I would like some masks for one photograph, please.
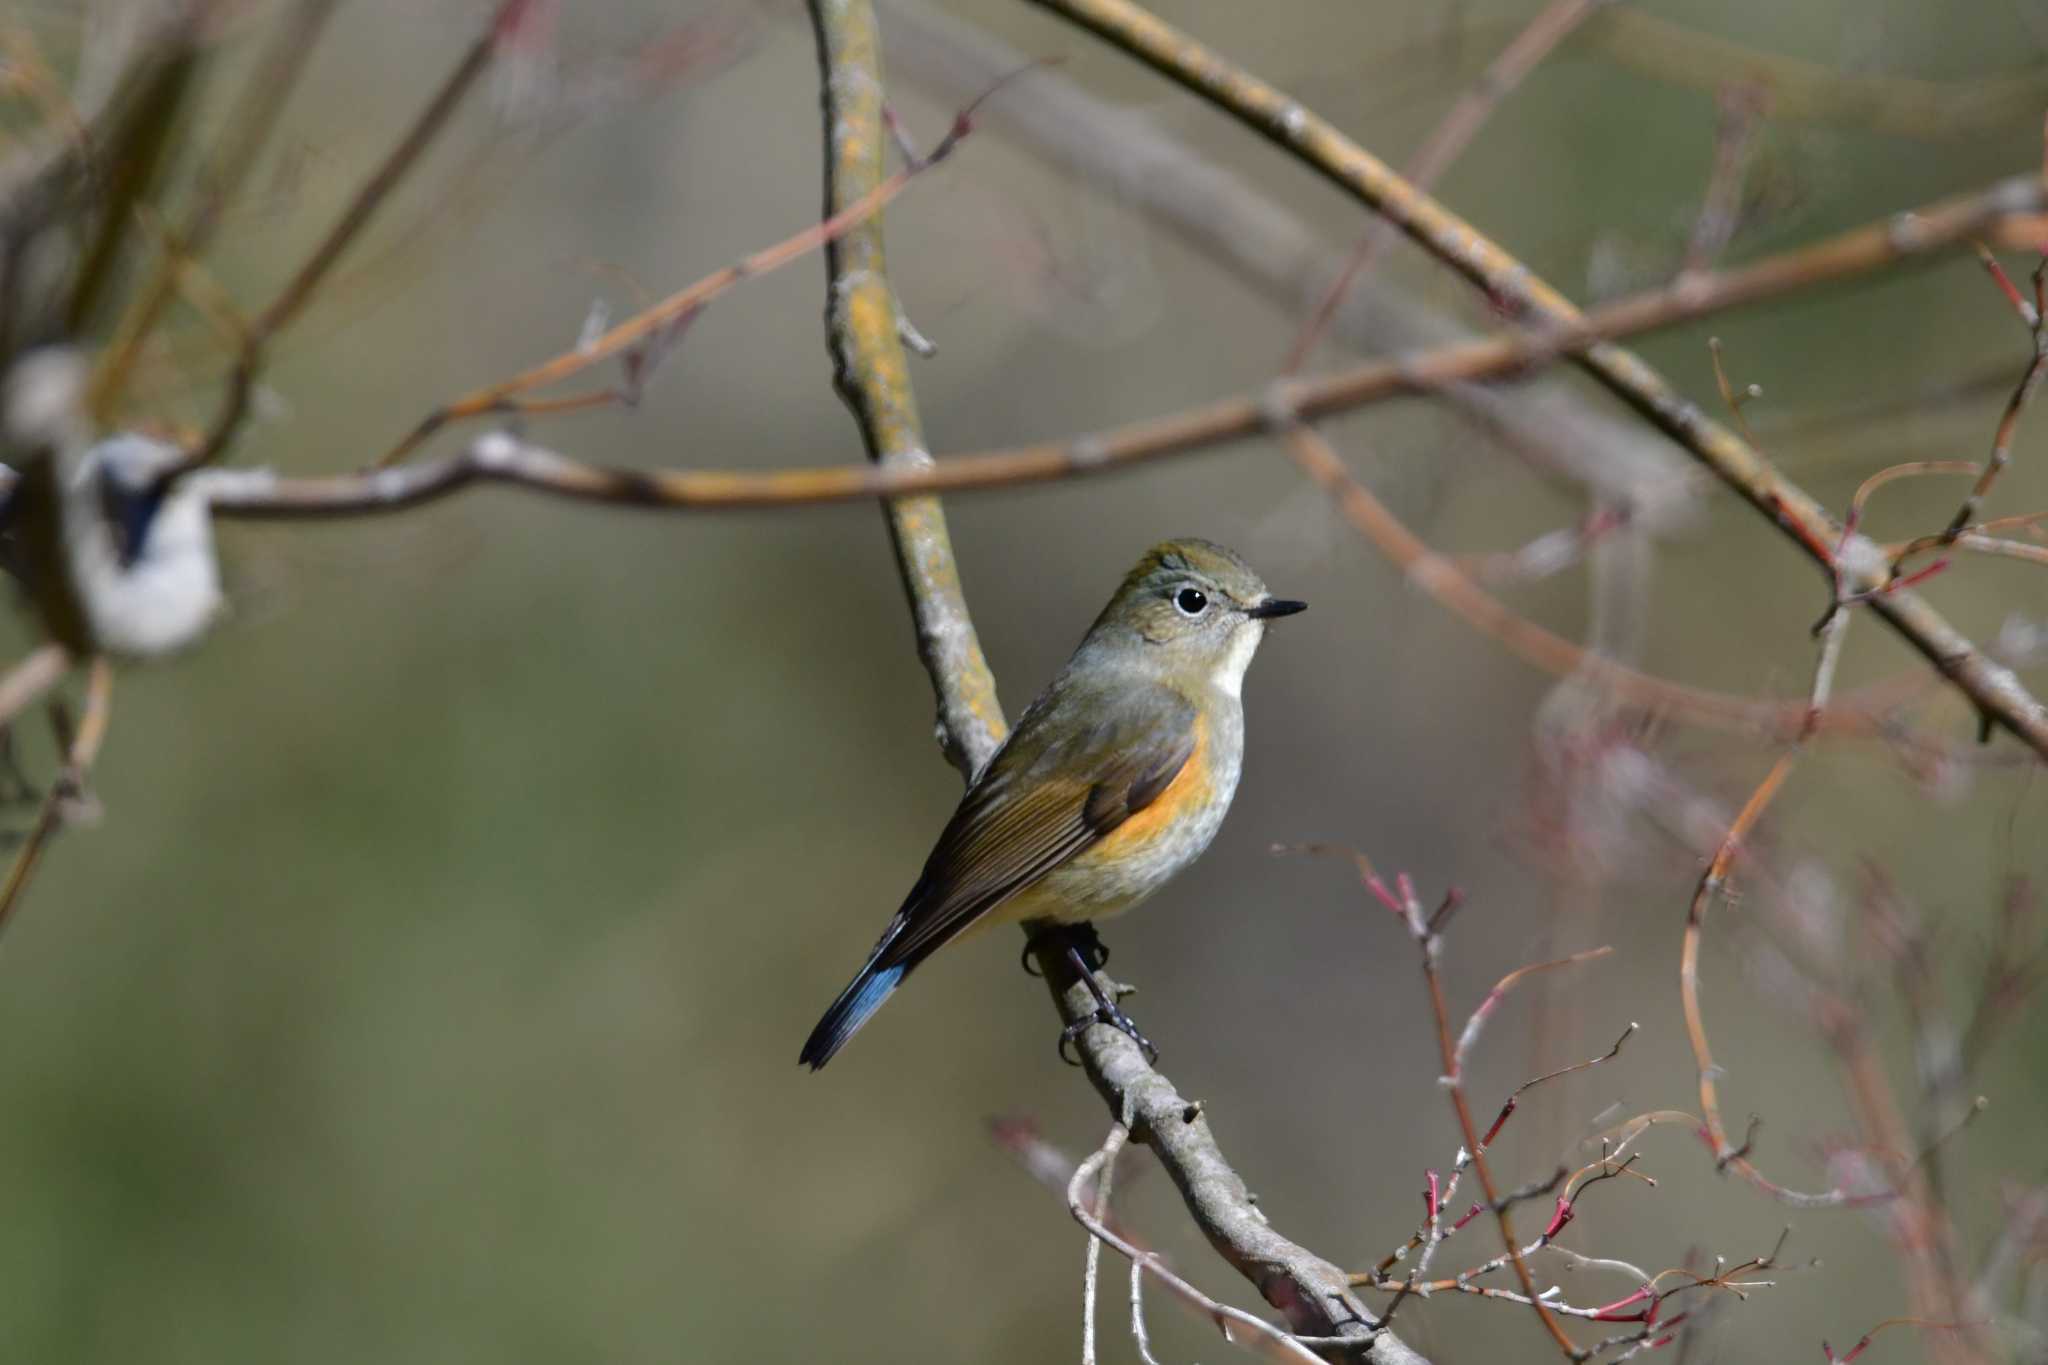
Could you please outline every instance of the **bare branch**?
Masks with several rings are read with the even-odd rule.
[[[1557,46],[1610,0],[1550,0],[1461,96],[1405,166],[1406,178],[1421,190],[1431,189],[1467,147],[1496,109]],[[1358,240],[1344,266],[1289,349],[1280,369],[1287,375],[1298,371],[1328,328],[1346,294],[1369,268],[1373,259],[1396,234],[1392,224],[1382,217]]]
[[[780,471],[702,470],[671,483],[677,505],[752,507],[822,503],[1016,486],[1115,471],[1159,459],[1183,456],[1263,433],[1275,402],[1311,421],[1398,397],[1433,394],[1469,381],[1502,378],[1568,357],[1602,340],[1628,337],[1796,291],[1859,276],[1954,246],[2006,219],[2048,205],[2048,190],[2030,177],[2000,183],[1976,194],[1921,207],[1791,252],[1613,302],[1588,312],[1579,325],[1539,327],[1374,361],[1186,410],[1056,441],[944,457],[919,467],[872,468],[844,465]],[[392,509],[367,476],[350,480],[273,480],[266,495],[250,489],[223,498],[219,509],[228,516],[367,515]]]
[[[1743,187],[1755,133],[1769,96],[1763,88],[1746,81],[1727,86],[1718,94],[1713,166],[1679,274],[1681,278],[1700,274],[1712,266],[1740,226]]]
[[[103,656],[94,659],[88,673],[85,707],[63,755],[62,764],[41,801],[34,821],[19,847],[0,887],[0,930],[8,924],[39,864],[49,841],[62,826],[71,807],[84,795],[86,778],[102,746],[110,716],[113,667]]]
[[[574,376],[602,360],[673,337],[715,299],[738,284],[773,271],[869,223],[919,175],[946,160],[971,127],[963,113],[952,132],[927,156],[888,176],[825,219],[709,274],[553,357],[500,382],[481,387],[435,409],[374,463],[376,469],[394,465],[452,421],[494,414],[555,412],[616,401],[621,395],[613,389],[549,400],[524,399],[522,395]]]
[[[219,410],[204,439],[189,451],[183,464],[166,476],[166,483],[219,457],[233,438],[244,419],[268,342],[306,306],[331,270],[415,164],[438,137],[488,65],[500,37],[514,25],[531,0],[502,0],[410,127],[359,188],[346,207],[284,287],[250,323]]]
[[[26,708],[63,678],[71,667],[71,655],[61,644],[50,642],[37,647],[0,677],[0,725],[9,724]]]
[[[1463,574],[1451,560],[1429,548],[1353,475],[1318,430],[1296,422],[1281,429],[1282,446],[1299,467],[1332,497],[1340,512],[1422,591],[1525,662],[1560,676],[1578,675],[1634,704],[1678,715],[1697,723],[1782,734],[1796,733],[1806,722],[1807,709],[1795,702],[1742,698],[1687,686],[1648,674],[1588,649],[1521,616]],[[1850,732],[1872,724],[1873,714],[1853,707],[1830,711],[1823,723]],[[1884,698],[1871,698],[1881,709]]]
[[[1199,1106],[1185,1102],[1125,1033],[1102,1027],[1087,1029],[1076,1042],[1088,1075],[1123,1129],[1149,1145],[1169,1172],[1194,1219],[1218,1252],[1304,1333],[1343,1335],[1377,1365],[1415,1365],[1423,1360],[1391,1333],[1378,1330],[1335,1266],[1287,1240],[1271,1227],[1214,1141]],[[999,744],[1006,727],[962,594],[940,508],[933,498],[892,503],[889,517],[927,668],[939,699],[941,740],[955,766],[970,778]],[[927,464],[897,325],[898,312],[883,270],[879,222],[871,221],[833,244],[827,324],[840,388],[858,419],[879,473]],[[825,106],[829,216],[881,182],[883,92],[871,7],[865,0],[812,0]],[[1067,956],[1042,941],[1036,959],[1066,1023],[1096,1018],[1095,998]],[[1177,1282],[1153,1261],[1147,1266],[1169,1289]],[[1076,1171],[1078,1189],[1106,1156]],[[1107,1225],[1089,1230],[1109,1241]]]
[[[837,388],[857,419],[870,459],[882,471],[926,468],[931,464],[909,378],[907,356],[897,324],[902,312],[885,274],[882,222],[867,217],[826,244],[830,286],[826,320]],[[969,778],[992,757],[1007,730],[993,680],[968,612],[942,508],[934,496],[895,498],[885,508],[905,588],[910,595],[918,646],[938,696],[938,741],[953,765]],[[825,120],[827,218],[849,213],[884,186],[884,98],[878,37],[868,0],[812,0]]]
[[[121,391],[142,344],[176,290],[178,274],[187,259],[196,259],[204,250],[226,206],[275,126],[285,97],[291,93],[335,6],[335,0],[299,0],[280,24],[238,103],[224,119],[224,140],[201,173],[194,203],[182,229],[168,236],[153,275],[124,312],[119,327],[96,368],[87,404],[104,421],[115,396]]]
[[[1091,1250],[1106,1244],[1125,1256],[1137,1270],[1150,1274],[1177,1297],[1211,1320],[1228,1340],[1249,1346],[1271,1360],[1321,1364],[1318,1355],[1285,1333],[1251,1314],[1214,1300],[1165,1267],[1155,1253],[1141,1249],[1122,1238],[1102,1218],[1103,1201],[1089,1201],[1083,1192],[1100,1171],[1105,1174],[1131,1134],[1122,1122],[1114,1125],[1104,1145],[1077,1167],[1067,1191],[1069,1212],[1091,1235]],[[1242,1331],[1242,1337],[1231,1334],[1233,1325]],[[1084,1357],[1090,1347],[1084,1341]]]
[[[1304,106],[1127,0],[1037,0],[1231,114],[1396,223],[1415,242],[1499,302],[1554,328],[1584,327],[1587,319],[1564,296],[1476,229],[1404,181],[1373,156]],[[1833,545],[1840,531],[1826,511],[1742,437],[1708,418],[1640,358],[1610,342],[1596,342],[1572,357],[1581,368],[1679,444],[1803,547]],[[2013,672],[1992,660],[1911,591],[1892,591],[1871,599],[1873,608],[1972,701],[1987,722],[2003,726],[2048,759],[2048,707],[2033,697]],[[1853,592],[1873,592],[1892,581],[1886,567],[1858,553],[1843,571],[1844,586]],[[1825,569],[1833,566],[1825,552],[1818,559]]]

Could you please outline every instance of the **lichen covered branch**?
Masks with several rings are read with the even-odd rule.
[[[911,602],[919,650],[938,697],[937,737],[950,762],[969,777],[991,757],[1007,731],[996,689],[967,608],[942,508],[935,496],[895,498],[885,506],[897,558]],[[885,271],[882,221],[873,216],[826,244],[830,284],[826,318],[837,389],[855,415],[871,459],[884,470],[927,467],[932,461],[925,444],[899,327],[900,307]],[[865,0],[811,0],[819,58],[825,133],[825,217],[843,214],[883,185],[886,146],[879,44],[872,6]]]
[[[1382,1365],[1418,1365],[1424,1359],[1375,1324],[1336,1266],[1289,1241],[1270,1226],[1213,1138],[1200,1107],[1183,1099],[1124,1033],[1097,1026],[1077,1040],[1083,1063],[1113,1115],[1156,1153],[1210,1244],[1284,1313],[1295,1332],[1355,1342],[1346,1354]],[[888,519],[917,625],[920,649],[938,696],[940,739],[954,765],[970,777],[998,746],[1007,728],[966,606],[939,502],[930,496],[891,501]],[[928,465],[899,329],[897,304],[883,269],[881,224],[871,220],[831,244],[827,325],[839,389],[857,417],[871,456],[883,469]],[[873,12],[866,0],[812,0],[824,93],[827,159],[826,215],[839,212],[880,183],[886,136]],[[1095,1002],[1070,961],[1047,945],[1036,954],[1065,1022],[1094,1018]]]

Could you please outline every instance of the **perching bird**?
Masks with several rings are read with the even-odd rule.
[[[926,957],[967,930],[991,923],[1023,922],[1035,933],[1064,929],[1098,1005],[1098,1017],[1150,1046],[1096,984],[1084,952],[1100,953],[1089,922],[1124,912],[1156,891],[1208,848],[1239,784],[1243,750],[1242,680],[1270,620],[1302,611],[1306,603],[1273,598],[1257,575],[1232,550],[1200,539],[1157,544],[1131,570],[1067,663],[970,785],[912,888],[860,971],[815,1027],[799,1057],[814,1070],[823,1067]]]

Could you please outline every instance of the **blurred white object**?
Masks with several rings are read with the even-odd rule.
[[[79,584],[92,635],[105,652],[144,659],[176,650],[200,637],[224,607],[208,506],[197,484],[188,479],[160,497],[153,489],[157,477],[182,457],[177,447],[135,434],[118,434],[87,448],[71,475],[66,520],[74,580]]]
[[[6,427],[10,446],[27,457],[11,495],[17,501],[33,498],[32,461],[48,462],[54,469],[61,555],[34,547],[42,538],[34,519],[48,517],[50,509],[33,505],[14,508],[13,519],[27,545],[31,589],[59,637],[80,629],[86,640],[62,642],[128,658],[153,658],[195,641],[221,613],[223,601],[207,503],[195,480],[182,480],[166,493],[157,488],[157,478],[181,459],[177,446],[128,432],[85,446],[78,404],[85,368],[74,352],[51,350],[25,357],[7,378]],[[51,569],[62,582],[40,582]]]

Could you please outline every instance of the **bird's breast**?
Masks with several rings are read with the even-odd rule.
[[[1042,880],[1030,915],[1065,920],[1102,918],[1126,910],[1156,890],[1200,856],[1215,838],[1231,803],[1241,774],[1243,742],[1242,710],[1237,707],[1211,705],[1198,716],[1195,747],[1177,775],[1152,802],[1123,821],[1118,827]]]

